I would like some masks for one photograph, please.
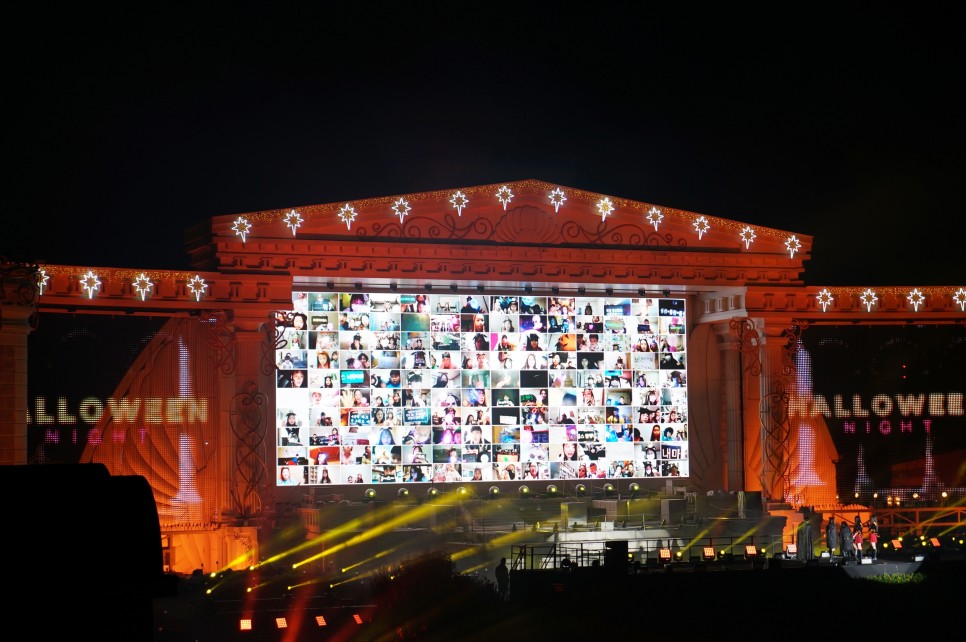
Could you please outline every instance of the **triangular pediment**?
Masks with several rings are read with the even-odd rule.
[[[442,278],[480,280],[528,279],[547,283],[607,279],[617,282],[707,283],[798,282],[812,243],[811,237],[694,212],[532,180],[509,182],[213,217],[210,228],[197,231],[191,250],[198,268],[242,271],[271,269],[309,276],[344,277],[363,272],[369,274],[409,270],[423,279],[438,273]],[[513,270],[498,267],[501,260],[516,266]]]
[[[631,245],[721,251],[788,252],[785,241],[794,236],[802,244],[798,252],[807,252],[812,239],[808,236],[709,215],[532,180],[388,196],[214,217],[213,232],[220,238],[241,240],[233,226],[242,217],[252,226],[247,238],[335,237],[365,239],[371,241],[390,239],[506,243]],[[754,233],[749,244],[743,240],[742,231]]]

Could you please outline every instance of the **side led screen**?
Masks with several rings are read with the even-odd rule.
[[[895,497],[909,498],[914,491],[927,499],[938,499],[942,490],[963,486],[963,463],[966,452],[966,403],[966,328],[961,324],[941,325],[861,326],[815,326],[804,329],[796,356],[797,385],[789,400],[789,419],[798,438],[798,468],[791,477],[814,500],[825,487],[845,502],[855,498],[869,503],[877,492],[883,504]]]
[[[294,292],[292,309],[276,312],[277,418],[277,481],[278,485],[490,481],[549,479],[672,477],[688,475],[687,394],[685,299],[641,298]]]

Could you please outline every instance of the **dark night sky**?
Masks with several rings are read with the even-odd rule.
[[[245,1],[202,10],[154,7],[70,14],[49,7],[23,20],[17,40],[5,43],[9,175],[7,233],[0,235],[0,256],[31,261],[85,265],[178,269],[186,266],[184,230],[212,216],[530,179],[813,235],[813,259],[805,265],[807,283],[831,285],[966,285],[966,261],[962,260],[966,163],[962,90],[966,58],[960,11],[952,2],[901,10],[870,6],[861,13],[801,5],[773,13],[691,7],[676,14],[642,4],[600,3],[572,11],[494,3],[422,3],[412,14],[367,3],[356,9],[262,7]]]

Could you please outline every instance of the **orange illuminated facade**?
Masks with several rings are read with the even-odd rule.
[[[817,325],[964,325],[965,285],[916,287],[807,287],[802,279],[813,241],[810,236],[530,180],[216,217],[189,231],[190,270],[156,270],[139,267],[4,264],[0,295],[0,360],[5,379],[0,389],[0,458],[5,464],[37,461],[27,431],[48,430],[50,438],[70,439],[69,422],[86,423],[81,461],[104,462],[114,474],[144,474],[153,488],[163,528],[177,553],[171,569],[184,572],[216,562],[242,567],[258,559],[256,526],[274,517],[277,505],[306,491],[275,484],[275,312],[292,308],[292,292],[372,292],[654,297],[671,296],[687,300],[689,475],[681,482],[699,493],[718,489],[761,492],[765,500],[814,505],[836,504],[836,446],[821,414],[801,413],[800,361],[796,361],[802,332]],[[158,326],[110,395],[74,407],[28,397],[28,337],[49,319],[98,317],[154,319]],[[347,497],[362,498],[363,488],[339,488]],[[958,412],[953,396],[947,412]]]

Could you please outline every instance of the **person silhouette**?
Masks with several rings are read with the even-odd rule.
[[[501,602],[507,600],[509,581],[509,572],[506,563],[506,558],[502,557],[498,566],[496,567],[495,572],[498,590],[498,598]]]

